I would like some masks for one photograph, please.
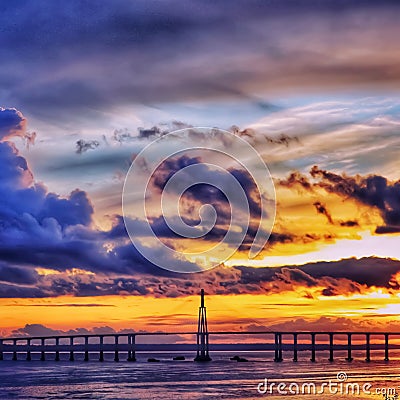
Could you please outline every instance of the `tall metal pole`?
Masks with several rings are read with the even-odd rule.
[[[195,361],[211,361],[209,354],[209,343],[208,334],[207,317],[205,304],[204,297],[204,289],[201,289],[200,297],[201,296],[200,302],[198,323],[197,340],[197,353]]]

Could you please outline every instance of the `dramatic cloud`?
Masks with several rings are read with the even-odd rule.
[[[301,188],[308,191],[312,191],[318,188],[324,190],[329,193],[338,195],[345,199],[352,199],[361,204],[377,209],[380,213],[386,225],[377,227],[375,233],[396,233],[400,232],[400,181],[390,181],[386,178],[378,175],[362,176],[358,175],[354,176],[349,176],[345,174],[338,174],[321,169],[314,165],[310,171],[310,178],[298,172],[292,173],[288,178],[279,181],[279,185],[283,187],[297,188]],[[331,214],[321,202],[315,202],[314,205],[318,213],[324,214],[330,223],[334,224]],[[347,221],[339,221],[341,226],[353,227],[358,225],[358,221],[351,220]]]
[[[204,164],[201,157],[192,157],[182,156],[164,161],[154,173],[150,182],[160,195],[172,176],[186,167],[196,165],[195,176],[190,176],[190,172],[180,175],[180,181],[195,179],[200,176],[202,181],[209,182],[218,182],[218,187],[208,184],[202,183],[191,186],[184,192],[180,199],[181,216],[185,223],[192,226],[200,224],[199,211],[202,205],[211,204],[216,211],[217,216],[215,225],[203,238],[195,239],[197,243],[202,240],[216,242],[223,240],[229,228],[233,209],[239,215],[243,216],[245,222],[247,215],[247,207],[235,198],[231,203],[220,188],[228,187],[230,175],[238,182],[243,189],[247,199],[250,220],[247,228],[245,237],[238,250],[248,251],[256,236],[258,229],[265,229],[259,226],[261,215],[261,200],[258,187],[250,174],[239,166],[227,168],[226,172],[215,170]],[[158,237],[170,237],[175,239],[179,237],[168,226],[163,216],[157,216],[151,219],[151,226]],[[290,242],[294,237],[289,233],[273,232],[269,241],[269,245]],[[232,233],[233,243],[240,243],[241,230],[237,230],[237,235]]]
[[[191,158],[186,156],[165,160],[154,173],[152,177],[152,181],[155,187],[162,191],[172,176],[185,167],[192,165],[198,165],[195,171],[196,175],[201,176],[201,180],[213,182],[216,181],[220,183],[221,187],[225,187],[228,180],[227,175],[219,171],[212,170],[198,157]],[[223,216],[225,220],[230,219],[230,215],[226,213],[229,207],[229,203],[227,198],[223,192],[210,184],[197,184],[190,187],[184,194],[184,200],[187,200],[190,204],[199,202],[202,204],[213,204],[218,212],[218,217]],[[256,184],[249,173],[243,169],[229,168],[227,171],[238,181],[246,194],[249,207],[250,215],[254,218],[259,218],[261,214],[261,203],[258,188]]]
[[[296,287],[318,288],[322,296],[332,296],[340,294],[360,293],[364,292],[366,288],[375,287],[397,290],[400,286],[396,276],[400,270],[400,262],[395,260],[374,258],[364,258],[362,259],[347,259],[334,262],[322,262],[314,263],[302,266],[291,266],[275,268],[262,268],[234,267],[241,271],[240,283],[244,285],[252,284],[262,287],[267,291],[273,291],[278,292],[296,290]]]
[[[334,296],[340,294],[362,293],[373,286],[393,290],[397,287],[398,264],[384,261],[378,270],[369,259],[363,268],[355,261],[344,260],[343,264],[312,265],[274,268],[222,267],[194,276],[184,276],[159,269],[142,257],[128,239],[121,216],[116,215],[111,230],[101,230],[93,224],[94,208],[86,192],[76,189],[65,197],[51,192],[42,184],[36,182],[26,160],[12,143],[4,139],[16,136],[23,117],[15,110],[1,115],[4,134],[0,147],[0,212],[2,222],[0,228],[0,292],[2,297],[39,297],[68,295],[85,296],[123,294],[162,297],[176,297],[197,294],[201,287],[211,294],[254,293],[276,293],[299,290],[306,295]],[[397,219],[399,210],[398,182],[391,182],[380,176],[354,177],[336,174],[314,167],[308,177],[294,171],[287,180],[279,181],[280,186],[311,192],[318,190],[355,200],[380,211],[387,225],[379,229],[395,229],[400,223]],[[210,232],[209,242],[218,241],[225,235],[230,216],[227,197],[210,185],[201,184],[190,187],[184,194],[183,200],[186,222],[192,225],[199,223],[196,210],[203,204],[213,204],[218,214],[216,227]],[[188,165],[200,164],[202,176],[224,181],[225,177],[201,164],[200,158],[183,156],[165,161],[156,171],[151,182],[154,190],[161,192],[172,175]],[[245,191],[249,202],[251,223],[240,251],[248,249],[258,227],[254,221],[260,217],[260,198],[255,184],[250,175],[240,168],[229,167],[228,172],[238,180]],[[329,232],[324,237],[311,233],[306,237],[299,237],[294,233],[276,230],[271,236],[270,245],[333,239]],[[357,220],[337,219],[322,201],[314,201],[316,211],[325,216],[330,224],[344,228],[357,227]],[[176,237],[166,225],[164,219],[156,216],[149,221],[157,235],[168,240]],[[185,260],[173,260],[177,265],[181,263],[184,270]],[[48,269],[49,273],[41,273],[37,267]],[[161,251],[158,257],[166,257]]]
[[[3,141],[0,145],[0,215],[1,219],[0,232],[0,259],[3,263],[0,268],[1,292],[1,297],[35,297],[59,295],[63,294],[102,293],[101,284],[104,278],[100,277],[98,283],[86,277],[80,277],[77,281],[65,279],[61,275],[50,282],[36,274],[32,268],[39,267],[54,269],[66,274],[67,270],[77,268],[102,274],[116,274],[130,276],[137,273],[164,275],[168,273],[149,263],[129,241],[126,233],[115,242],[110,242],[116,228],[112,229],[109,233],[98,230],[93,223],[93,206],[86,193],[78,188],[65,197],[48,191],[44,184],[36,183],[26,161],[11,142]],[[120,280],[114,277],[105,288],[110,293],[119,293],[126,291],[130,293],[143,294],[149,293],[146,288],[135,280],[124,277]],[[176,260],[175,263],[184,267],[185,261]],[[24,286],[15,286],[11,284],[20,284]]]
[[[376,175],[365,177],[358,176],[354,177],[349,177],[345,175],[340,175],[326,171],[314,166],[310,172],[311,176],[319,180],[318,185],[327,191],[333,193],[346,197],[350,197],[355,199],[361,203],[377,208],[380,212],[388,228],[400,232],[400,181],[394,182],[390,182],[384,177]]]
[[[358,259],[347,259],[336,262],[321,262],[298,266],[290,266],[270,268],[230,267],[220,266],[210,271],[192,275],[168,274],[161,275],[156,271],[152,274],[146,273],[146,269],[130,272],[133,276],[103,273],[89,274],[84,271],[71,273],[71,271],[36,274],[28,281],[26,277],[29,269],[15,279],[16,283],[24,280],[24,284],[1,284],[1,297],[51,297],[64,295],[85,296],[114,295],[133,295],[172,298],[197,295],[202,287],[209,295],[248,294],[264,294],[295,293],[298,298],[314,298],[320,296],[328,297],[342,295],[347,296],[355,294],[362,295],[372,290],[382,289],[387,293],[396,294],[400,287],[400,262],[388,259],[372,258]],[[90,307],[94,304],[80,305],[75,306]],[[8,280],[14,280],[11,274]]]
[[[20,285],[31,285],[36,283],[38,279],[39,275],[35,270],[28,268],[18,267],[14,266],[10,266],[6,264],[0,263],[0,282],[7,282]]]

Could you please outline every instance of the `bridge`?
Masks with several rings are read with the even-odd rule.
[[[266,340],[265,345],[258,345],[264,350],[272,350],[274,354],[273,361],[278,362],[283,362],[283,351],[290,353],[293,361],[298,362],[298,351],[310,351],[310,362],[316,362],[316,356],[317,348],[330,351],[328,361],[333,362],[335,350],[346,350],[347,354],[346,360],[350,362],[353,360],[353,350],[363,350],[365,354],[365,362],[371,362],[371,349],[384,348],[384,361],[389,361],[390,338],[400,339],[400,332],[352,332],[334,331],[330,332],[320,331],[293,331],[289,332],[261,330],[253,331],[208,331],[206,310],[204,298],[204,291],[202,288],[199,308],[197,332],[139,332],[96,334],[83,334],[28,337],[10,337],[0,338],[0,361],[8,359],[16,361],[22,359],[30,362],[33,358],[33,354],[38,355],[38,359],[42,361],[49,360],[60,361],[60,354],[67,354],[70,362],[75,361],[76,355],[83,353],[83,361],[96,360],[103,362],[105,353],[112,353],[115,362],[121,361],[123,353],[129,363],[137,360],[137,351],[145,351],[146,345],[137,343],[137,338],[178,335],[196,337],[196,342],[181,348],[197,351],[193,361],[202,362],[211,361],[210,352],[210,337],[215,338],[223,336],[231,336],[237,338],[236,346],[240,344],[239,340],[240,336],[263,336]],[[345,344],[334,343],[334,339],[339,336],[347,339]],[[361,335],[365,340],[360,344],[354,344],[353,338]],[[153,348],[162,348],[166,351],[172,345],[160,345],[155,343]],[[327,339],[327,344],[317,344],[317,337]],[[371,343],[372,336],[381,338],[380,343]],[[283,337],[289,338],[289,342],[283,343]],[[303,342],[299,343],[299,337],[303,338]],[[215,344],[213,347],[217,350],[219,345]],[[308,338],[304,343],[304,337]]]

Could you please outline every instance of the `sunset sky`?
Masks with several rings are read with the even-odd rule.
[[[0,11],[0,334],[37,334],[75,330],[195,330],[199,288],[206,290],[210,329],[306,329],[400,330],[400,44],[400,5],[395,1],[340,0],[200,1],[89,1],[51,2],[3,1]],[[276,191],[276,217],[269,242],[255,259],[248,259],[248,248],[256,235],[252,229],[247,232],[245,242],[231,258],[212,270],[190,274],[173,273],[153,265],[136,251],[125,230],[122,214],[122,188],[131,162],[143,148],[158,137],[178,129],[201,126],[226,129],[251,144],[269,167]],[[191,190],[183,200],[187,218],[198,219],[198,208],[210,199],[218,211],[226,209],[226,200],[204,187]],[[259,198],[253,196],[254,182],[236,166],[229,170],[240,179],[253,203],[250,218],[256,218]],[[153,229],[176,250],[187,244],[157,224],[157,208],[152,205]],[[201,159],[192,155],[164,165],[154,181],[175,174],[183,163]],[[195,240],[198,248],[216,244],[224,234],[223,216],[211,236]],[[175,258],[176,264],[197,261]]]

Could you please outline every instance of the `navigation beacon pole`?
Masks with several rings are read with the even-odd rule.
[[[201,289],[201,301],[199,309],[198,325],[197,338],[197,355],[194,361],[211,361],[209,354],[209,337],[207,323],[206,308],[204,304],[204,289]]]

